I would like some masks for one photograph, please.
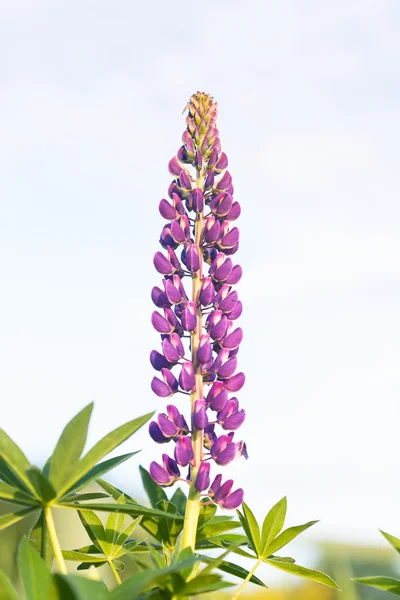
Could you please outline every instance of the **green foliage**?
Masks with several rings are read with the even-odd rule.
[[[368,577],[354,578],[354,581],[368,586],[374,588],[389,592],[395,595],[400,596],[400,580],[391,577],[381,576],[370,576]],[[400,553],[400,539],[390,534],[380,530],[380,531],[385,538],[396,551],[396,552]]]
[[[269,511],[264,520],[261,534],[260,528],[254,515],[248,506],[244,502],[242,506],[243,512],[237,510],[238,517],[246,535],[248,546],[252,553],[248,552],[239,547],[232,550],[236,553],[258,561],[257,565],[263,562],[283,571],[293,574],[338,590],[340,589],[334,581],[324,573],[297,565],[294,558],[277,556],[273,554],[285,546],[302,532],[318,521],[313,521],[305,524],[289,528],[280,533],[284,525],[287,507],[286,497],[281,500]]]

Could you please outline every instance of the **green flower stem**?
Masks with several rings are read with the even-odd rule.
[[[232,598],[232,600],[237,600],[237,599],[243,590],[246,585],[254,574],[259,565],[260,565],[262,561],[263,560],[259,559],[243,581],[236,593]]]
[[[67,574],[67,568],[63,556],[54,521],[50,506],[45,506],[44,510],[44,514],[46,523],[50,538],[51,543],[54,551],[55,557],[59,570],[63,574]]]
[[[201,372],[201,366],[197,360],[197,352],[199,345],[203,325],[202,321],[203,317],[199,298],[202,282],[202,269],[203,263],[201,243],[203,234],[204,224],[204,211],[198,215],[195,224],[195,243],[198,248],[200,267],[198,271],[192,275],[192,301],[196,303],[197,307],[197,321],[196,330],[191,333],[191,356],[195,374],[195,389],[191,396],[191,411],[192,443],[194,455],[193,465],[191,469],[191,481],[189,494],[186,507],[182,543],[183,548],[188,547],[195,550],[197,528],[200,506],[200,494],[196,489],[194,485],[199,467],[203,459],[203,431],[196,428],[193,422],[194,406],[196,399],[203,399],[203,378]],[[203,190],[204,186],[204,175],[199,171],[195,186]]]
[[[119,586],[122,582],[117,570],[116,569],[111,559],[108,563],[110,565],[111,569],[116,580]]]

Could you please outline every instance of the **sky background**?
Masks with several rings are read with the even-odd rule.
[[[299,562],[311,542],[326,539],[381,544],[378,526],[400,536],[399,509],[400,491],[398,438],[400,378],[400,180],[399,157],[400,121],[400,4],[395,0],[320,2],[316,0],[173,2],[4,0],[0,4],[0,424],[24,449],[33,461],[40,464],[52,450],[64,423],[88,402],[95,400],[90,443],[125,421],[166,404],[149,390],[153,373],[147,355],[160,342],[150,323],[152,286],[161,284],[152,264],[163,222],[156,209],[171,180],[166,164],[179,147],[184,124],[183,107],[196,89],[212,93],[219,103],[219,130],[241,208],[241,250],[235,255],[245,271],[238,290],[246,308],[240,321],[245,333],[239,363],[248,380],[239,397],[249,417],[240,432],[248,444],[250,460],[236,462],[224,471],[245,489],[246,500],[260,518],[285,493],[289,498],[288,524],[320,518],[321,522],[297,543]],[[145,448],[139,459],[145,465],[162,454],[143,431],[124,445],[123,450]],[[113,481],[133,491],[139,484],[136,457],[113,473]]]

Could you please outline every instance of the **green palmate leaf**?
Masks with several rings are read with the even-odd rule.
[[[97,515],[93,511],[85,510],[79,510],[78,513],[80,519],[89,537],[95,546],[97,546],[101,552],[108,556],[111,550],[111,545],[107,542],[106,538],[106,534],[102,523]]]
[[[216,591],[222,589],[234,586],[236,584],[222,580],[220,576],[216,574],[199,574],[198,576],[186,583],[180,591],[182,596],[189,596],[195,594],[207,593],[212,591]]]
[[[5,482],[0,482],[0,500],[11,503],[16,504],[28,506],[39,506],[39,503],[36,497],[30,496],[28,492],[26,493],[19,490]]]
[[[27,508],[22,510],[6,514],[0,517],[0,531],[20,521],[26,517],[34,512],[37,508]]]
[[[28,488],[26,486],[15,474],[0,455],[0,479],[6,483],[24,492],[30,493]]]
[[[163,569],[148,570],[137,573],[134,574],[125,580],[122,584],[112,591],[107,600],[127,600],[127,598],[135,598],[147,590],[156,586],[158,582],[163,581],[165,577],[182,571],[195,564],[196,560],[195,557],[178,564],[174,564]]]
[[[235,521],[226,520],[222,521],[214,522],[215,518],[206,523],[197,533],[197,542],[204,540],[208,540],[214,536],[218,535],[227,531],[240,527],[240,523]]]
[[[311,521],[301,525],[292,527],[285,530],[277,537],[275,539],[264,552],[264,556],[270,556],[283,547],[304,531],[319,521]]]
[[[78,480],[72,487],[68,489],[66,494],[63,497],[63,501],[68,493],[69,496],[71,492],[74,492],[89,484],[91,482],[98,479],[102,475],[107,472],[115,468],[133,456],[139,453],[139,451],[134,452],[118,456],[107,460],[100,463],[91,469],[89,471],[86,475]]]
[[[104,480],[100,478],[96,480],[96,483],[100,486],[110,495],[116,500],[117,500],[123,493],[125,497],[127,502],[131,502],[135,504],[137,504],[137,502],[130,496],[125,492],[117,488],[108,482],[104,481]]]
[[[45,504],[56,497],[56,492],[50,483],[42,474],[41,470],[36,467],[32,467],[27,469],[26,473],[35,490],[37,495]]]
[[[397,552],[400,553],[400,539],[392,535],[381,530],[380,531],[381,533]]]
[[[128,525],[123,530],[119,535],[116,542],[116,545],[121,546],[127,542],[132,534],[134,530],[140,523],[142,519],[142,517],[138,517],[135,519]]]
[[[32,529],[29,535],[29,540],[39,553],[49,569],[51,569],[54,556],[54,552],[48,530],[47,524],[43,510],[41,510],[37,520]]]
[[[394,578],[382,576],[371,576],[369,577],[355,578],[354,581],[374,588],[390,592],[395,595],[400,596],[400,581]]]
[[[105,436],[97,443],[88,452],[79,462],[70,476],[61,486],[59,492],[59,496],[63,495],[69,490],[91,470],[104,457],[130,437],[151,418],[154,413],[153,412],[128,422],[114,430]]]
[[[141,466],[139,468],[144,488],[150,501],[150,502],[154,509],[160,501],[168,501],[168,497],[162,487],[155,483],[148,471]]]
[[[57,574],[54,576],[59,596],[59,600],[103,600],[108,599],[107,589],[103,582],[90,580],[90,579],[73,575],[63,575]]]
[[[287,507],[287,498],[285,497],[278,502],[278,503],[274,505],[265,518],[262,529],[262,552],[264,552],[275,537],[279,534],[283,527],[286,515]]]
[[[102,563],[107,562],[104,556],[96,556],[93,554],[88,554],[81,552],[69,550],[63,550],[62,553],[65,560],[89,563],[93,564],[96,563]],[[99,551],[97,548],[97,554]]]
[[[177,488],[171,498],[170,502],[175,505],[180,515],[184,516],[186,508],[187,499],[181,488]]]
[[[91,544],[74,550],[76,552],[98,554],[99,552],[99,548],[93,544]]]
[[[183,517],[168,513],[155,509],[144,507],[138,504],[128,503],[124,504],[100,503],[68,503],[64,502],[58,505],[61,507],[78,510],[91,510],[109,512],[120,512],[137,516],[142,515],[148,517],[160,517],[180,520],[183,521]]]
[[[141,542],[140,540],[133,540],[118,548],[120,549],[118,549],[113,555],[113,559],[117,559],[123,556],[128,553],[135,552],[133,551],[140,552],[144,552],[142,551],[146,548],[144,546],[142,550],[137,550],[138,546],[142,543]],[[148,549],[145,550],[148,552]]]
[[[22,489],[27,488],[35,495],[35,492],[31,483],[26,474],[26,470],[30,467],[30,463],[22,451],[4,431],[0,428],[0,457],[6,464],[8,468],[21,483]]]
[[[332,588],[341,591],[339,587],[330,577],[323,573],[318,571],[306,568],[296,564],[274,560],[275,559],[266,559],[263,561],[281,570],[291,574],[305,578]]]
[[[20,600],[14,588],[9,580],[4,573],[0,572],[0,598],[3,600]]]
[[[123,529],[125,520],[125,515],[122,513],[118,513],[112,512],[109,516],[107,521],[106,528],[106,540],[110,545],[112,549],[118,537],[121,530]],[[117,500],[117,504],[125,504],[125,496],[121,495]]]
[[[73,494],[67,496],[63,496],[62,500],[68,502],[79,502],[89,500],[100,499],[105,498],[109,498],[109,495],[105,493],[97,492],[99,493],[93,492],[95,493],[87,493],[77,494],[73,493]]]
[[[246,519],[247,525],[250,532],[250,540],[257,554],[260,555],[261,551],[261,542],[260,529],[258,524],[252,512],[248,506],[243,502],[242,506],[244,518]]]
[[[46,565],[35,548],[30,543],[27,538],[23,538],[20,544],[19,551],[19,568],[27,600],[50,600],[50,594],[52,583],[52,576]]]
[[[214,516],[218,507],[214,504],[210,504],[204,505],[204,504],[200,507],[198,523],[198,528],[199,530],[203,528],[207,522],[209,522]]]
[[[246,569],[235,564],[224,560],[219,564],[217,568],[222,571],[235,576],[242,579],[246,579],[249,573]],[[266,588],[267,586],[259,579],[254,575],[248,580],[255,584]],[[213,559],[209,557],[202,555],[198,555],[202,562],[212,563]]]
[[[85,446],[86,442],[89,423],[94,404],[92,402],[76,415],[65,427],[58,441],[51,459],[49,474],[49,479],[53,486],[57,489],[71,476],[77,464]]]

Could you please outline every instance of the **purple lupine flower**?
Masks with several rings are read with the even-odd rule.
[[[186,128],[182,136],[183,144],[169,162],[168,169],[173,178],[168,190],[168,199],[162,199],[159,204],[160,216],[167,221],[162,228],[160,241],[163,251],[155,254],[154,265],[158,273],[163,276],[163,284],[153,287],[151,298],[157,309],[152,316],[153,327],[161,336],[161,351],[153,350],[150,355],[151,364],[162,376],[153,378],[151,387],[159,397],[168,397],[181,392],[191,396],[190,432],[184,417],[172,404],[149,425],[149,433],[156,443],[175,441],[174,460],[163,454],[163,465],[152,462],[150,469],[151,477],[162,486],[172,485],[180,476],[178,465],[189,468],[188,481],[199,493],[209,489],[211,464],[226,465],[239,456],[248,457],[245,442],[233,442],[234,433],[244,421],[245,411],[239,408],[238,398],[229,396],[241,389],[246,378],[243,373],[236,373],[238,353],[244,331],[234,323],[242,314],[242,305],[235,287],[242,277],[242,268],[231,259],[239,247],[239,229],[231,224],[240,216],[240,204],[235,200],[231,174],[227,171],[228,157],[222,150],[217,125],[217,106],[211,96],[198,92],[191,97],[187,107]],[[237,508],[243,500],[243,489],[232,492],[233,480],[222,483],[222,477],[218,474],[209,490],[211,499],[224,508]],[[209,423],[209,411],[214,411],[213,423]],[[204,448],[210,452],[210,458],[204,459]],[[216,427],[229,432],[224,434],[216,433]],[[207,394],[204,384],[211,384]]]
[[[244,493],[242,489],[240,488],[231,493],[232,488],[234,483],[232,479],[228,480],[223,484],[221,486],[222,475],[218,474],[215,478],[208,492],[209,496],[223,508],[231,509],[235,509],[242,505]]]
[[[154,481],[160,486],[167,487],[173,484],[176,480],[180,478],[180,471],[176,462],[166,454],[162,455],[163,464],[162,466],[157,463],[153,461],[150,466],[150,474]]]
[[[199,468],[195,482],[195,487],[197,491],[202,492],[210,486],[210,462],[202,462]]]

